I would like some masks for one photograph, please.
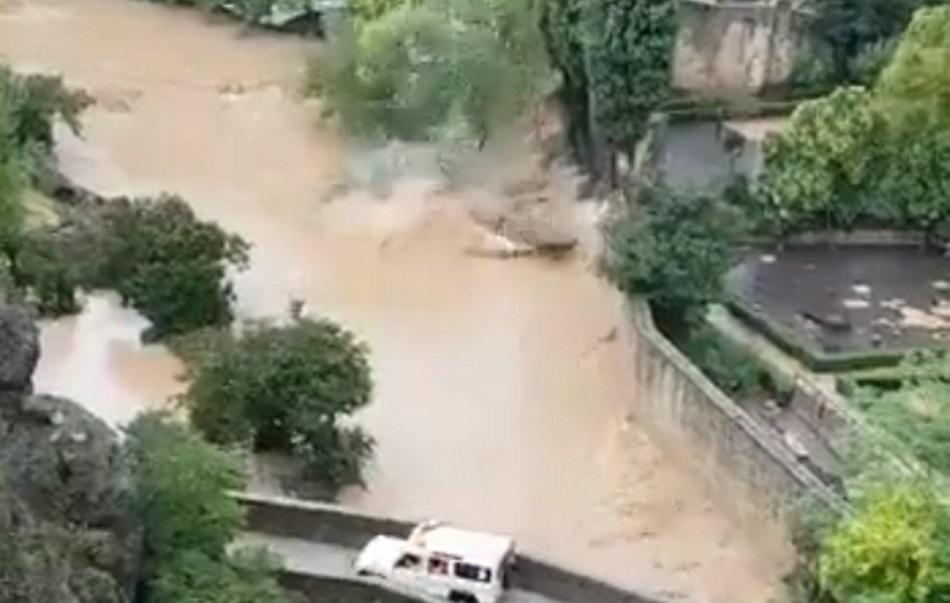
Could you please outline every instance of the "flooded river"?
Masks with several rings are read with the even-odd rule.
[[[473,257],[464,250],[482,235],[468,218],[465,205],[491,197],[485,190],[449,194],[425,180],[402,179],[384,201],[358,191],[327,203],[327,194],[348,170],[347,147],[295,94],[307,48],[302,40],[244,31],[186,10],[173,10],[130,0],[0,0],[0,55],[18,68],[59,72],[100,100],[87,114],[83,139],[62,135],[58,151],[65,172],[80,183],[103,193],[180,192],[198,212],[253,241],[252,268],[238,276],[239,311],[244,317],[282,316],[291,297],[305,297],[309,313],[333,316],[370,343],[377,387],[374,404],[359,418],[379,442],[366,491],[346,492],[343,502],[368,510],[412,517],[438,517],[515,535],[522,547],[578,569],[670,599],[732,603],[764,603],[774,592],[779,569],[706,498],[694,474],[680,469],[637,426],[624,420],[631,398],[625,351],[607,336],[621,319],[616,292],[592,274],[585,259],[556,264],[528,259],[505,261]],[[161,348],[138,345],[139,317],[96,295],[82,315],[45,325],[37,389],[68,394],[117,424],[142,409],[159,406],[178,389],[178,363]]]

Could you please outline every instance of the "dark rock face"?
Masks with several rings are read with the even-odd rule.
[[[32,375],[39,357],[39,345],[38,330],[29,315],[23,310],[10,307],[0,307],[0,393],[22,393],[30,391]]]
[[[70,400],[30,394],[30,382],[39,351],[37,329],[23,312],[0,307],[0,386],[6,389],[0,392],[0,601],[7,603],[31,602],[58,603],[123,603],[131,600],[141,565],[142,527],[134,511],[130,478],[116,433],[98,418]]]

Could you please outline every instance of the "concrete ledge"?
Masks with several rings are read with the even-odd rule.
[[[405,537],[417,522],[365,514],[338,505],[241,493],[232,494],[246,509],[247,529],[254,532],[324,542],[355,549],[362,547],[372,537],[379,534]],[[653,599],[568,570],[529,555],[518,554],[517,569],[512,580],[514,588],[535,593],[554,600],[575,603],[658,603]],[[289,580],[305,580],[299,575],[291,574]]]
[[[424,603],[422,599],[412,598],[378,586],[364,582],[339,578],[321,577],[289,571],[283,571],[280,577],[281,584],[286,588],[302,594],[309,601],[313,603]]]

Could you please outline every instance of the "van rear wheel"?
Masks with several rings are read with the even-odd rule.
[[[449,594],[448,600],[457,603],[479,603],[477,597],[472,594],[467,592],[457,591],[452,590]]]

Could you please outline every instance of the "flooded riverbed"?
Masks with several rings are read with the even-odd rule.
[[[342,180],[348,165],[345,145],[294,94],[308,47],[300,40],[244,31],[189,12],[126,0],[0,0],[0,53],[17,67],[58,72],[91,91],[100,103],[87,113],[83,140],[63,134],[59,149],[62,168],[80,183],[104,193],[175,191],[189,199],[201,216],[214,219],[254,242],[251,269],[238,276],[239,312],[245,317],[280,316],[293,296],[306,298],[309,313],[327,315],[347,325],[370,343],[377,387],[373,405],[359,418],[379,442],[366,491],[346,492],[344,502],[364,509],[412,517],[438,517],[515,535],[522,547],[584,571],[667,598],[699,601],[764,603],[774,591],[779,570],[706,499],[693,473],[679,469],[625,414],[632,401],[625,352],[608,336],[621,319],[616,292],[592,274],[584,258],[557,264],[528,259],[504,261],[473,257],[465,251],[483,235],[467,217],[466,206],[492,197],[486,190],[450,194],[426,179],[403,179],[385,200],[357,191],[327,203],[327,192]],[[178,364],[160,349],[134,345],[135,317],[97,296],[82,316],[46,325],[37,388],[70,395],[115,422],[125,421],[138,410],[159,405],[179,387],[173,377]]]

